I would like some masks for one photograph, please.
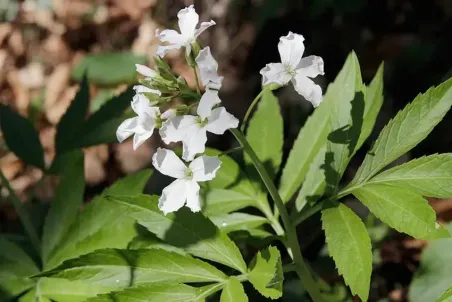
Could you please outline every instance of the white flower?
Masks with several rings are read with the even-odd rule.
[[[183,9],[178,12],[178,22],[181,33],[174,30],[163,30],[160,34],[157,28],[156,33],[156,37],[162,42],[168,42],[170,45],[162,46],[157,47],[157,55],[161,57],[165,56],[168,51],[172,49],[178,49],[182,47],[186,47],[186,55],[190,54],[191,50],[191,43],[195,42],[198,36],[203,32],[209,27],[216,24],[212,19],[210,22],[202,22],[199,28],[195,28],[199,22],[199,16],[196,12],[193,5]]]
[[[201,210],[199,195],[199,187],[198,182],[208,181],[213,179],[221,165],[221,161],[216,157],[212,157],[203,155],[197,158],[193,161],[187,167],[173,151],[166,149],[158,148],[157,152],[153,155],[153,166],[163,174],[177,179],[164,189],[159,200],[159,208],[165,214],[176,211],[186,204],[193,212],[197,212]]]
[[[312,103],[314,107],[318,106],[322,100],[322,91],[320,86],[315,84],[310,78],[324,74],[324,67],[323,58],[316,56],[310,56],[302,58],[305,48],[303,43],[304,39],[302,35],[296,34],[291,32],[286,36],[281,38],[278,47],[282,63],[271,63],[266,65],[260,72],[263,77],[263,85],[274,83],[284,86],[290,81],[293,83],[295,90],[307,100]]]
[[[223,134],[227,129],[236,128],[239,122],[234,116],[227,112],[224,107],[219,107],[212,110],[213,106],[221,102],[218,96],[218,91],[214,90],[206,90],[201,99],[197,109],[197,116],[188,115],[175,117],[170,119],[163,123],[160,133],[162,140],[167,144],[174,142],[183,141],[183,159],[190,162],[196,154],[204,152],[207,139],[207,132],[213,133],[219,135]]]
[[[133,88],[137,94],[149,93],[153,93],[159,95],[160,97],[161,93],[159,90],[155,90],[147,87],[143,85],[134,85]]]
[[[200,75],[201,81],[206,88],[219,90],[221,88],[223,77],[218,75],[217,70],[218,72],[218,64],[211,54],[210,47],[206,47],[200,51],[196,59],[197,65],[200,71]]]
[[[145,77],[145,80],[149,81],[158,76],[158,73],[152,69],[144,65],[136,64],[135,63],[136,69],[136,71]]]

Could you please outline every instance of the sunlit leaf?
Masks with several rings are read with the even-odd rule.
[[[284,278],[281,261],[281,256],[279,250],[275,247],[271,246],[257,253],[257,254],[250,264],[250,270],[247,277],[257,291],[267,298],[276,299],[282,297],[282,286]]]

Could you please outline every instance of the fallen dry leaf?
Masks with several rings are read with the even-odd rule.
[[[11,152],[10,152],[0,159],[0,168],[5,177],[9,180],[11,180],[18,175],[20,171],[24,168],[24,163],[15,155]]]
[[[78,85],[73,85],[65,90],[61,97],[60,97],[58,102],[52,106],[46,109],[45,114],[48,120],[51,124],[56,125],[59,121],[63,115],[65,113],[71,102],[74,98],[78,90]]]
[[[54,70],[48,78],[46,85],[45,100],[44,105],[45,111],[51,110],[53,106],[57,103],[61,95],[66,89],[69,84],[71,73],[71,66],[68,64],[59,64]]]
[[[133,143],[131,139],[120,144],[114,144],[115,158],[119,166],[121,171],[126,174],[136,172],[150,165],[152,161],[152,156],[154,151],[152,145],[152,139],[141,145],[135,152],[132,147]]]

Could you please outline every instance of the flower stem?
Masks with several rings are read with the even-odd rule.
[[[192,65],[193,72],[194,70],[194,74],[196,85],[196,89],[198,94],[200,94],[200,85],[198,77],[198,74],[196,66],[197,65],[193,66]]]
[[[11,198],[14,207],[23,225],[24,229],[30,240],[33,247],[39,255],[40,253],[40,249],[41,243],[36,231],[28,215],[21,202],[10,185],[7,179],[4,175],[0,169],[0,176],[1,182],[7,189]]]
[[[308,292],[314,302],[319,302],[324,301],[316,282],[303,258],[297,236],[295,227],[291,223],[289,215],[283,202],[271,178],[265,168],[248,142],[242,132],[236,129],[232,129],[230,130],[242,146],[250,158],[273,199],[278,209],[282,219],[286,234],[286,241],[288,252],[292,255],[296,271],[304,287]]]
[[[244,132],[245,128],[251,113],[258,102],[262,96],[267,90],[265,87],[255,98],[250,105],[245,115],[240,128],[240,131]]]

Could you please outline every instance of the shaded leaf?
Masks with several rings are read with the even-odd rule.
[[[281,256],[279,250],[275,247],[271,246],[257,253],[257,254],[250,264],[250,270],[248,274],[248,278],[256,290],[260,292],[264,296],[268,298],[275,299],[282,297],[282,286],[284,278],[281,261]]]
[[[220,298],[220,302],[247,302],[248,298],[241,283],[238,279],[234,277],[230,277],[227,282],[223,290]]]
[[[225,214],[233,212],[242,209],[246,207],[255,205],[254,199],[250,196],[236,191],[223,189],[212,189],[207,192],[205,199],[205,206],[202,212],[207,216],[213,216],[221,214]]]
[[[134,238],[128,245],[128,249],[161,249],[172,252],[178,253],[184,255],[188,255],[184,250],[171,245],[166,243],[160,239],[154,234],[146,230],[144,231],[140,231],[139,235]]]
[[[254,149],[259,160],[264,164],[271,176],[276,176],[280,166],[282,158],[283,138],[283,123],[278,100],[271,91],[266,91],[259,102],[256,112],[253,114],[246,132],[246,136],[249,143]],[[245,155],[245,163],[252,167],[252,163],[249,157]]]
[[[0,104],[0,125],[4,140],[9,149],[18,157],[28,164],[33,165],[41,169],[45,169],[44,154],[43,148],[40,141],[38,132],[36,130],[28,119],[22,116],[7,106]]]
[[[343,276],[346,283],[351,289],[352,293],[358,295],[362,300],[367,301],[370,289],[370,280],[372,269],[372,260],[371,241],[364,224],[358,216],[353,211],[343,204],[338,204],[338,206],[327,208],[322,211],[322,226],[325,231],[329,254],[333,257],[339,272]]]
[[[353,191],[353,194],[378,218],[382,221],[398,231],[403,232],[419,239],[425,239],[442,238],[450,236],[447,231],[436,222],[436,214],[424,198],[411,190],[392,186],[385,184],[368,184]]]
[[[447,198],[452,197],[452,154],[446,154],[432,155],[413,160],[385,171],[372,178],[368,183],[381,184],[390,184],[399,187],[405,187],[421,195],[430,197]]]
[[[58,187],[56,189],[55,196],[52,202],[44,224],[42,244],[42,254],[44,263],[52,251],[60,242],[77,216],[78,211],[83,202],[84,191],[85,187],[84,162],[84,153],[80,150],[76,150],[71,152],[65,163]]]
[[[140,285],[146,283],[168,283],[221,282],[227,279],[226,275],[211,265],[194,258],[176,253],[158,249],[144,250],[146,249],[136,250],[102,249],[75,259],[68,260],[56,268],[38,275],[42,277],[53,277],[71,280],[80,280],[104,286],[109,286],[119,288],[123,288],[132,285]]]
[[[267,219],[261,216],[252,215],[244,213],[240,213],[236,212],[231,214],[216,216],[211,216],[210,219],[224,232],[228,233],[233,231],[254,229],[268,222]]]
[[[437,87],[429,89],[426,93],[418,95],[413,102],[409,104],[392,119],[384,128],[371,149],[366,156],[363,162],[350,186],[367,181],[369,179],[390,163],[402,155],[407,152],[425,138],[442,119],[452,105],[452,78]]]
[[[106,53],[94,54],[85,56],[81,62],[75,67],[72,73],[72,76],[75,80],[80,81],[86,72],[89,81],[95,84],[115,86],[119,84],[130,83],[134,83],[136,80],[136,75],[135,64],[146,64],[147,60],[145,56],[139,56],[129,52],[104,52]]]
[[[136,220],[159,238],[168,243],[177,247],[182,248],[193,255],[229,266],[243,273],[246,271],[246,265],[236,245],[208,219],[199,213],[193,213],[186,208],[184,208],[175,213],[169,214],[165,216],[158,208],[158,196],[139,195],[135,197],[124,197],[112,196],[107,198],[110,203],[122,206],[126,214]]]

